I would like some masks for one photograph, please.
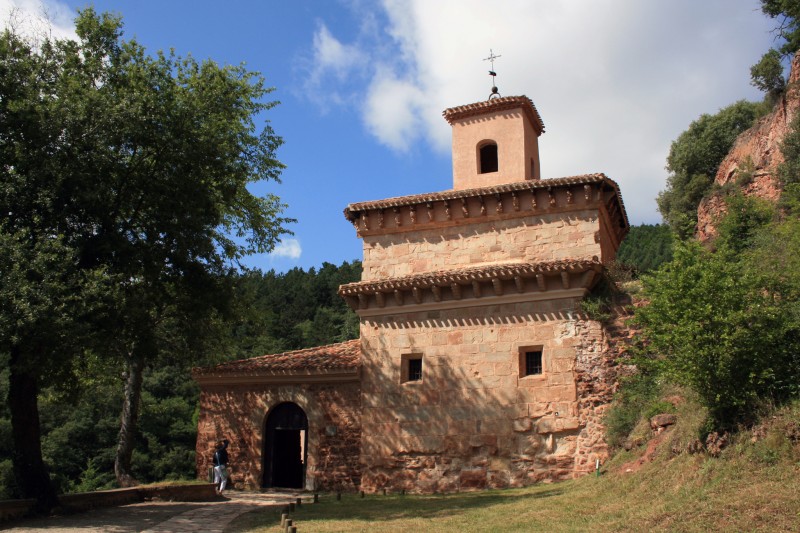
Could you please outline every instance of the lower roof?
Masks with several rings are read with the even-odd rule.
[[[287,378],[305,377],[312,381],[338,380],[342,378],[357,376],[360,363],[361,345],[359,338],[348,341],[334,344],[259,356],[247,359],[243,359],[206,367],[197,367],[192,369],[192,378],[201,383],[222,382],[229,378],[236,378],[238,382],[243,378],[262,378],[265,382],[281,380]]]

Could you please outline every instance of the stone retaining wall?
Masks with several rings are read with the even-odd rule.
[[[78,493],[63,494],[58,497],[60,506],[65,510],[72,512],[86,511],[94,508],[118,506],[152,500],[193,502],[212,501],[217,498],[213,483],[203,484],[185,484],[127,488]],[[31,512],[36,501],[32,499],[18,500],[0,500],[0,522],[23,517]]]

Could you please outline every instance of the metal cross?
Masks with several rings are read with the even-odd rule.
[[[490,47],[490,53],[489,57],[485,58],[484,61],[488,60],[489,61],[491,62],[491,68],[490,73],[493,77],[494,76],[496,75],[494,71],[494,60],[502,56],[500,55],[495,55]]]
[[[500,57],[500,55],[495,55],[491,48],[489,57],[485,58],[484,61],[489,60],[491,63],[491,69],[489,73],[492,77],[492,92],[489,97],[490,101],[494,97],[499,97],[499,91],[497,87],[495,82],[496,78],[496,73],[494,70],[494,60]]]

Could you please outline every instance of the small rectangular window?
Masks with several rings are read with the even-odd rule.
[[[421,354],[403,354],[401,357],[401,382],[421,382],[423,375],[423,358]]]
[[[542,376],[544,373],[544,365],[543,350],[541,346],[527,346],[519,348],[519,377],[523,378],[530,376]]]
[[[525,375],[538,375],[543,373],[542,360],[542,351],[526,351],[525,354]]]
[[[408,362],[409,368],[409,372],[408,381],[417,381],[422,379],[422,359],[410,359]]]

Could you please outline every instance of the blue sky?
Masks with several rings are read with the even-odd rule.
[[[361,243],[341,213],[348,203],[443,190],[452,187],[449,127],[440,114],[445,108],[487,99],[491,88],[487,58],[490,48],[501,57],[494,63],[502,96],[525,94],[533,99],[547,128],[540,141],[542,175],[545,179],[602,171],[619,183],[632,224],[660,222],[654,199],[666,181],[665,161],[671,142],[701,113],[711,113],[739,99],[760,99],[761,95],[749,85],[749,68],[773,42],[773,22],[760,13],[758,0],[569,0],[316,0],[264,1],[98,0],[92,4],[99,11],[114,11],[123,17],[125,38],[135,38],[151,51],[173,48],[177,54],[245,66],[263,74],[281,104],[265,116],[285,142],[278,155],[286,165],[282,184],[264,183],[255,190],[277,193],[288,205],[286,215],[297,219],[293,232],[274,253],[248,258],[247,265],[281,271],[297,266],[307,268],[361,258]],[[0,16],[5,23],[14,8],[17,17],[47,12],[55,35],[69,35],[75,10],[90,4],[74,0],[0,0]]]

